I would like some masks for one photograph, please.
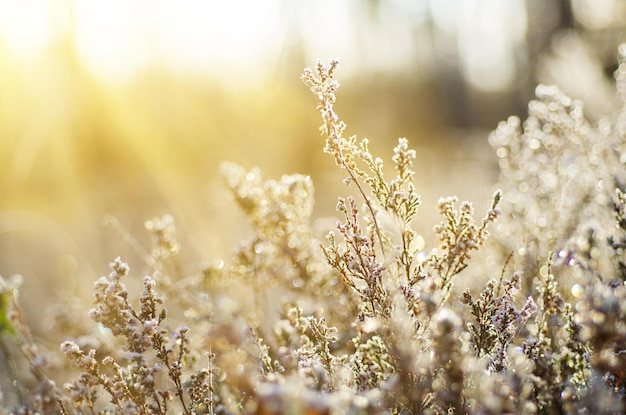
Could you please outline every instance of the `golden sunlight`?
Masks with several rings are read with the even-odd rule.
[[[0,43],[14,59],[29,61],[42,54],[52,43],[66,35],[74,46],[81,62],[98,77],[108,82],[118,83],[127,81],[149,66],[161,66],[179,72],[195,75],[201,74],[214,76],[239,77],[248,81],[253,73],[249,69],[252,64],[267,69],[270,57],[277,57],[284,46],[286,25],[281,22],[283,9],[280,1],[253,2],[247,1],[210,2],[199,0],[176,1],[168,0],[111,0],[104,2],[97,0],[28,0],[17,2],[10,0],[0,0]]]
[[[293,53],[299,54],[304,62],[311,62],[320,57],[341,57],[345,62],[342,67],[350,73],[369,68],[373,70],[411,66],[417,56],[428,52],[427,35],[416,37],[415,26],[423,23],[427,15],[426,2],[395,1],[391,6],[373,8],[374,2],[364,4],[354,0],[343,2],[325,0],[313,3],[281,0],[258,1],[238,0],[211,2],[200,0],[110,0],[105,2],[97,0],[0,0],[0,45],[4,44],[9,55],[19,60],[32,60],[56,42],[64,39],[71,44],[83,65],[97,77],[106,82],[121,83],[130,81],[149,67],[160,67],[181,74],[220,77],[248,85],[253,84],[272,74]]]
[[[137,260],[137,246],[150,246],[144,222],[169,213],[175,220],[181,235],[181,262],[192,263],[198,258],[210,261],[228,254],[246,231],[246,222],[219,178],[219,163],[230,160],[247,168],[258,166],[268,179],[295,172],[310,175],[316,185],[315,217],[335,216],[336,196],[346,190],[324,151],[314,102],[299,79],[303,67],[314,66],[317,59],[339,58],[338,112],[354,136],[371,138],[372,152],[391,155],[396,138],[406,136],[417,150],[416,186],[424,198],[424,206],[436,206],[437,197],[451,193],[474,201],[489,197],[497,161],[486,139],[488,130],[510,115],[524,113],[526,103],[539,79],[536,68],[573,79],[572,86],[591,85],[598,102],[611,103],[599,86],[614,62],[616,46],[591,47],[593,39],[605,46],[606,38],[589,36],[589,51],[606,54],[587,66],[584,53],[562,59],[572,47],[550,50],[555,45],[553,33],[580,30],[577,39],[603,25],[619,29],[621,13],[616,0],[571,0],[570,15],[559,15],[561,1],[435,0],[0,0],[0,253],[0,275],[22,274],[32,291],[49,289],[28,283],[28,278],[75,283],[89,292],[93,273],[118,255]],[[426,207],[419,212],[423,224],[433,223],[439,212]],[[600,9],[591,14],[583,12],[591,7]],[[564,70],[555,71],[559,58]],[[595,73],[593,82],[584,74]]]
[[[76,38],[79,54],[91,70],[106,78],[124,79],[151,65],[161,65],[182,73],[203,74],[229,77],[233,75],[245,79],[244,69],[250,75],[250,65],[266,64],[266,56],[276,56],[277,40],[275,31],[280,30],[278,2],[262,2],[232,1],[215,3],[198,0],[184,1],[132,1],[116,0],[104,2],[96,0],[87,0],[75,3]],[[234,67],[243,69],[233,73]],[[254,39],[249,38],[254,33]]]
[[[49,45],[52,34],[51,20],[50,17],[52,13],[50,1],[46,0],[14,1],[9,0],[0,0],[0,38],[9,52],[21,58],[30,58],[39,54]]]
[[[19,413],[226,413],[231,414],[412,413],[625,413],[626,357],[615,366],[615,357],[626,351],[626,328],[615,333],[615,317],[626,322],[625,260],[626,206],[623,121],[626,117],[626,0],[0,0],[0,415]]]

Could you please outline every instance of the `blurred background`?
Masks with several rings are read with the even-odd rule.
[[[626,2],[622,0],[262,0],[0,0],[0,275],[22,274],[24,281],[22,299],[30,313],[42,312],[42,302],[66,295],[90,296],[93,280],[108,272],[107,264],[119,254],[141,273],[142,262],[133,262],[134,244],[150,247],[144,221],[168,213],[176,220],[185,273],[197,273],[203,262],[225,257],[245,234],[245,219],[238,213],[218,174],[220,161],[233,161],[247,168],[258,166],[269,179],[292,173],[312,175],[316,188],[316,217],[333,216],[337,196],[348,194],[330,157],[323,154],[315,99],[298,79],[303,67],[315,65],[316,59],[340,58],[337,112],[348,124],[348,133],[371,139],[373,153],[389,160],[397,138],[404,135],[418,152],[416,185],[423,196],[422,216],[416,221],[419,232],[428,232],[436,222],[436,199],[453,194],[476,201],[478,211],[485,209],[497,178],[496,156],[487,143],[488,132],[513,113],[523,117],[537,82],[557,83],[571,96],[583,99],[592,121],[615,110],[612,73],[616,67],[617,44],[626,41]]]

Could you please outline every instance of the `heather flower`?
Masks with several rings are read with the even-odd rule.
[[[53,360],[36,346],[19,306],[17,284],[0,279],[0,344],[5,362],[26,362],[34,378],[24,380],[8,363],[9,383],[0,379],[0,413],[181,414],[489,414],[622,413],[626,407],[626,264],[626,200],[623,175],[625,106],[615,120],[607,118],[594,125],[586,120],[582,105],[552,86],[538,86],[526,122],[514,117],[499,125],[490,137],[502,170],[500,185],[482,219],[477,219],[472,203],[453,196],[439,199],[441,222],[434,227],[435,243],[430,248],[413,227],[421,201],[413,182],[415,151],[400,137],[391,157],[396,176],[388,180],[383,173],[384,161],[370,152],[368,140],[344,136],[347,127],[333,110],[339,83],[334,79],[338,61],[305,70],[302,77],[317,99],[327,151],[347,176],[345,182],[356,194],[338,198],[339,219],[323,244],[316,240],[312,229],[313,187],[311,179],[299,174],[264,180],[259,171],[225,163],[222,173],[236,201],[250,223],[250,236],[238,245],[230,261],[218,261],[193,275],[184,274],[172,216],[164,216],[145,223],[154,240],[147,257],[148,274],[138,280],[119,257],[110,264],[110,273],[94,282],[94,303],[89,313],[98,330],[85,334],[73,327],[74,339],[61,342],[60,351],[70,364],[60,389],[48,376]],[[496,234],[497,250],[504,258],[499,276],[474,256],[487,245],[490,232]],[[456,302],[453,287],[462,273],[491,277],[482,288],[467,287]],[[618,93],[626,104],[624,62],[626,54],[623,46],[616,76]],[[61,313],[58,328],[66,327],[80,307],[73,305]]]
[[[575,257],[587,255],[579,249],[587,237],[590,228],[597,230],[610,228],[608,212],[604,208],[609,201],[611,188],[616,179],[620,180],[619,141],[606,127],[606,120],[595,126],[586,120],[582,103],[568,97],[555,86],[538,85],[535,99],[528,104],[528,119],[523,122],[518,117],[511,117],[505,122],[501,122],[489,138],[490,144],[494,147],[499,158],[501,185],[507,196],[502,207],[507,213],[498,226],[498,238],[506,253],[515,252],[514,260],[522,267],[525,289],[529,287],[531,279],[551,253],[559,253],[563,257]],[[597,246],[591,256],[601,270],[606,268],[599,251]],[[601,238],[609,235],[595,235]]]

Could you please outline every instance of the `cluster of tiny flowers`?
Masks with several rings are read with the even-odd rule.
[[[391,377],[395,369],[388,349],[383,339],[378,335],[373,335],[365,340],[362,338],[356,338],[352,340],[356,346],[356,350],[350,357],[350,362],[354,375],[354,381],[359,390],[369,390],[374,389],[383,385],[385,381]]]
[[[592,348],[599,351],[592,356],[592,363],[596,369],[610,377],[610,384],[614,386],[619,393],[623,395],[626,391],[622,390],[626,375],[626,327],[624,323],[626,319],[626,287],[623,285],[612,287],[600,284],[595,284],[585,292],[585,298],[576,304],[575,322],[581,326],[580,337],[582,341],[589,342]]]
[[[626,161],[626,47],[622,46],[616,75],[618,92],[625,103],[620,114],[593,124],[585,119],[581,104],[554,87],[538,86],[525,123],[512,116],[490,135],[502,172],[500,186],[482,219],[476,219],[472,203],[452,197],[439,200],[440,223],[435,228],[435,243],[429,250],[412,225],[421,201],[413,183],[416,152],[400,137],[391,157],[397,175],[388,181],[383,174],[383,160],[371,154],[367,141],[343,137],[346,127],[334,111],[337,61],[305,70],[302,77],[317,99],[327,151],[345,173],[355,195],[340,198],[337,208],[341,218],[325,244],[313,238],[313,186],[310,178],[296,174],[276,180],[264,180],[258,171],[227,164],[222,171],[235,200],[250,222],[252,236],[238,246],[228,265],[222,263],[186,277],[180,265],[173,217],[167,216],[145,223],[155,246],[148,256],[149,275],[140,280],[143,289],[134,297],[125,284],[132,278],[129,266],[118,258],[111,263],[111,273],[95,281],[91,317],[99,329],[86,336],[76,326],[59,350],[72,367],[63,376],[64,390],[48,378],[49,360],[36,346],[17,303],[17,284],[0,279],[0,351],[6,362],[18,361],[12,351],[19,350],[34,377],[26,379],[7,364],[8,381],[0,375],[0,415],[37,413],[266,415],[377,414],[601,414],[624,413],[626,404],[626,193],[622,161]],[[466,289],[457,302],[452,287],[460,273],[490,278],[485,285]],[[503,260],[496,272],[473,255],[482,249]],[[497,243],[487,248],[489,230],[496,233]],[[78,308],[70,307],[61,328]]]
[[[350,196],[347,200],[339,199],[338,210],[343,213],[346,221],[337,225],[344,240],[344,246],[338,245],[335,239],[334,233],[330,233],[328,237],[330,245],[324,248],[324,252],[330,265],[340,273],[345,283],[356,291],[362,299],[367,311],[362,310],[369,314],[388,313],[387,296],[382,282],[383,270],[381,262],[377,260],[377,255],[375,247],[375,234],[366,234],[362,229],[359,222],[359,210],[356,200]]]
[[[279,180],[264,180],[257,168],[249,171],[231,163],[225,163],[222,167],[222,173],[237,203],[246,215],[252,228],[254,237],[240,245],[237,252],[242,274],[254,274],[256,279],[262,281],[263,285],[283,283],[285,280],[294,282],[292,287],[308,287],[315,278],[315,267],[311,262],[312,238],[310,228],[314,189],[311,178],[300,175],[285,175]],[[275,280],[288,269],[287,273],[282,281]]]
[[[389,196],[385,208],[390,211],[395,213],[405,224],[409,225],[413,217],[417,212],[417,208],[420,203],[420,197],[416,192],[413,181],[415,173],[413,170],[413,161],[416,156],[415,150],[409,148],[407,138],[399,138],[397,146],[393,150],[394,154],[392,158],[397,174],[396,178],[392,179],[389,185]]]
[[[484,245],[488,235],[487,225],[495,221],[499,214],[497,206],[501,199],[501,192],[496,192],[493,197],[492,205],[479,227],[474,221],[472,204],[467,201],[462,202],[459,211],[456,210],[455,205],[458,199],[454,197],[443,198],[439,200],[438,208],[444,220],[433,229],[440,240],[439,252],[432,256],[430,261],[441,274],[441,286],[447,289],[453,277],[467,267],[472,252]]]
[[[325,152],[333,156],[336,164],[347,172],[346,183],[355,185],[371,217],[371,224],[379,241],[381,251],[385,255],[385,241],[377,219],[376,220],[379,206],[403,221],[403,242],[408,246],[414,235],[410,230],[409,224],[415,214],[420,203],[419,195],[415,191],[412,181],[413,176],[412,163],[416,153],[408,148],[408,141],[402,137],[394,150],[393,158],[398,176],[389,183],[384,176],[382,159],[373,156],[368,147],[369,142],[366,138],[358,142],[356,136],[344,137],[346,126],[334,111],[335,93],[339,86],[338,82],[334,79],[334,73],[339,63],[334,59],[328,66],[318,62],[315,72],[307,67],[301,78],[315,95],[318,101],[318,106],[324,123],[319,129],[326,138]],[[371,196],[365,189],[366,184],[370,188]],[[376,207],[373,198],[379,203]]]
[[[180,251],[180,246],[176,239],[175,235],[176,233],[174,220],[171,215],[165,215],[162,217],[145,222],[145,226],[147,230],[151,231],[155,239],[153,257],[166,257],[171,254],[176,254]]]
[[[345,284],[355,292],[360,300],[356,325],[362,328],[352,340],[356,349],[347,360],[354,374],[353,382],[363,391],[378,386],[393,390],[384,398],[405,409],[412,408],[417,414],[427,409],[434,412],[461,411],[465,406],[462,394],[464,380],[463,371],[469,356],[469,338],[463,334],[466,340],[462,348],[452,353],[437,346],[451,343],[446,336],[458,338],[463,330],[460,317],[451,309],[444,307],[454,277],[469,265],[471,253],[483,247],[488,235],[487,226],[497,219],[500,193],[495,194],[490,208],[481,222],[476,224],[470,202],[462,202],[460,213],[455,210],[456,198],[442,200],[440,210],[445,220],[435,229],[442,244],[424,259],[419,260],[414,245],[416,234],[410,225],[421,202],[413,183],[414,172],[412,162],[416,155],[405,138],[399,139],[392,158],[398,176],[387,182],[382,172],[383,162],[369,151],[367,139],[357,144],[356,138],[344,139],[342,135],[346,127],[332,110],[337,87],[332,77],[337,64],[326,66],[319,64],[316,72],[306,70],[303,79],[317,97],[324,122],[321,131],[327,138],[327,151],[333,155],[337,164],[348,171],[348,184],[355,184],[363,204],[363,216],[355,197],[340,198],[337,208],[346,221],[336,224],[342,241],[331,232],[328,237],[330,245],[323,249],[327,261]],[[382,210],[400,220],[394,222],[398,229],[383,225],[378,213]],[[432,358],[421,356],[430,350]],[[399,388],[390,387],[398,383],[404,384]],[[443,373],[437,370],[443,366],[447,368]]]
[[[509,367],[508,348],[521,328],[538,309],[532,297],[528,297],[526,301],[520,309],[515,306],[517,294],[520,288],[520,274],[514,274],[510,280],[499,280],[491,279],[486,285],[479,298],[475,299],[468,289],[462,295],[461,301],[469,306],[475,322],[468,323],[468,329],[472,336],[472,345],[479,356],[486,356],[490,358],[490,369],[499,372]]]
[[[324,122],[320,129],[321,133],[327,137],[326,146],[324,151],[332,155],[335,159],[337,165],[343,168],[350,168],[355,169],[356,165],[353,156],[358,150],[355,138],[346,139],[342,136],[347,126],[339,118],[335,112],[333,106],[336,100],[335,93],[339,87],[339,83],[334,78],[334,73],[339,64],[338,60],[332,60],[328,65],[324,65],[321,61],[318,61],[315,74],[310,68],[306,68],[301,77],[303,81],[316,96],[318,101],[318,106]]]
[[[70,398],[77,411],[108,413],[106,403],[96,403],[102,391],[108,395],[116,411],[125,414],[138,413],[165,414],[176,408],[186,414],[190,414],[200,407],[209,407],[214,402],[211,398],[210,371],[203,369],[189,373],[189,381],[185,382],[185,363],[193,354],[190,348],[189,328],[183,327],[172,333],[162,326],[168,314],[162,306],[164,300],[155,292],[156,282],[151,276],[143,277],[144,288],[139,300],[140,306],[136,308],[132,306],[127,289],[120,279],[128,277],[129,266],[118,258],[111,264],[112,272],[106,277],[102,277],[96,282],[94,290],[95,306],[90,313],[91,317],[115,337],[124,340],[116,355],[106,355],[99,360],[96,349],[83,350],[75,341],[66,341],[61,346],[61,352],[82,371],[76,380],[65,385],[70,394]]]
[[[499,222],[498,239],[506,252],[515,252],[515,262],[523,268],[523,276],[527,285],[542,262],[546,261],[551,253],[559,253],[566,263],[585,251],[588,229],[593,228],[598,233],[611,228],[613,220],[605,207],[609,201],[616,180],[621,180],[620,138],[614,135],[608,119],[601,120],[596,127],[585,119],[582,103],[571,99],[555,86],[539,85],[536,90],[536,99],[529,103],[527,120],[523,122],[517,117],[511,117],[505,122],[500,123],[488,139],[499,158],[502,189],[507,195],[505,208],[508,214]],[[597,248],[586,252],[597,262],[602,262],[602,252]],[[600,238],[607,238],[607,234],[595,234]]]

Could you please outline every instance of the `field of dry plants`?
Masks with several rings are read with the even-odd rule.
[[[388,161],[375,155],[367,140],[354,137],[335,109],[338,61],[319,62],[300,76],[312,93],[322,121],[323,150],[344,177],[333,221],[321,220],[314,215],[314,182],[309,176],[296,174],[270,179],[259,170],[224,162],[220,174],[248,227],[239,231],[232,255],[221,260],[223,252],[191,273],[185,265],[194,259],[176,231],[175,214],[158,216],[144,223],[144,229],[125,229],[115,218],[110,219],[124,243],[135,250],[131,259],[113,257],[108,271],[93,286],[92,303],[70,296],[45,311],[52,336],[35,335],[20,303],[21,277],[0,278],[0,414],[334,414],[609,414],[626,412],[626,45],[621,45],[615,80],[621,109],[590,123],[582,103],[565,95],[557,86],[538,85],[525,120],[511,116],[486,137],[499,163],[498,185],[491,199],[472,202],[445,195],[435,205],[440,218],[424,233],[416,150],[406,138],[399,138]],[[149,248],[134,236],[143,231],[151,236]]]

